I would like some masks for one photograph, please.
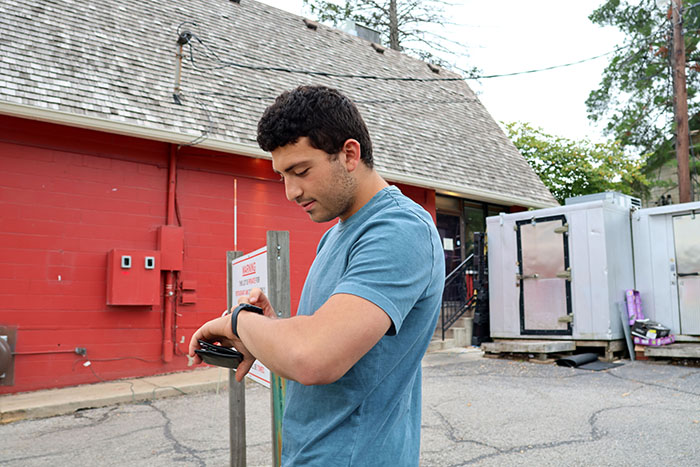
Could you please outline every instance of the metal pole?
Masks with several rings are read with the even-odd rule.
[[[175,318],[175,300],[176,286],[175,273],[172,271],[166,271],[165,276],[164,289],[163,324],[162,359],[166,363],[172,361],[174,351],[173,334],[173,330]],[[176,178],[178,149],[176,145],[170,145],[170,150],[168,170],[168,179],[166,217],[166,225],[175,225],[176,216],[175,211]]]
[[[267,231],[268,296],[273,307],[280,318],[287,318],[291,317],[290,278],[289,237],[289,231]],[[272,413],[273,467],[281,466],[282,434],[282,419],[286,389],[286,380],[271,372],[271,401]]]
[[[235,370],[229,370],[229,404],[230,426],[230,463],[231,467],[246,467],[246,440],[245,417],[245,379],[239,383],[235,380]],[[232,264],[233,260],[243,255],[241,251],[228,251],[226,255],[227,292],[227,304],[229,311],[233,304],[234,297],[232,295]]]

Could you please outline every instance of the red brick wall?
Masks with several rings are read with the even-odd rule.
[[[226,307],[225,251],[234,249],[234,179],[238,189],[238,249],[247,252],[264,246],[266,230],[290,230],[291,250],[292,301],[294,311],[320,235],[333,224],[316,224],[286,200],[283,188],[269,161],[214,153],[196,148],[184,148],[178,156],[176,203],[185,238],[185,260],[179,279],[196,281],[197,304],[176,306],[175,357],[167,364],[161,361],[163,306],[106,306],[106,261],[108,251],[114,248],[153,250],[157,249],[157,228],[166,222],[169,144],[2,116],[0,118],[0,325],[17,327],[14,386],[0,386],[0,394],[153,374],[186,369],[184,353],[191,334],[204,321],[220,314]],[[434,191],[401,185],[402,190],[434,214]],[[86,359],[69,351],[83,346],[92,365],[84,367]],[[63,353],[34,353],[69,350]]]

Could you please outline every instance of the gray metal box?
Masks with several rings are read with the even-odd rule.
[[[491,337],[499,338],[571,339],[576,340],[614,340],[624,338],[617,303],[623,301],[626,290],[634,288],[630,210],[610,201],[602,200],[518,213],[487,217],[489,276],[490,324]]]

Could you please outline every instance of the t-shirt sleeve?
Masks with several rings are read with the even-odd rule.
[[[334,294],[342,293],[356,295],[373,303],[385,311],[392,321],[392,326],[387,334],[392,335],[398,332],[406,316],[426,290],[432,278],[435,262],[431,230],[425,221],[410,213],[401,213],[400,215],[369,224],[366,229],[350,250],[346,271],[334,290]]]

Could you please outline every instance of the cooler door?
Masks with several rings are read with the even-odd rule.
[[[520,288],[520,321],[521,334],[544,335],[572,335],[570,268],[568,254],[568,226],[563,215],[517,222],[518,255],[519,271],[517,278]]]
[[[700,214],[688,214],[690,215],[677,216],[673,217],[673,224],[678,282],[679,309],[680,319],[680,330],[683,335],[700,335]]]

